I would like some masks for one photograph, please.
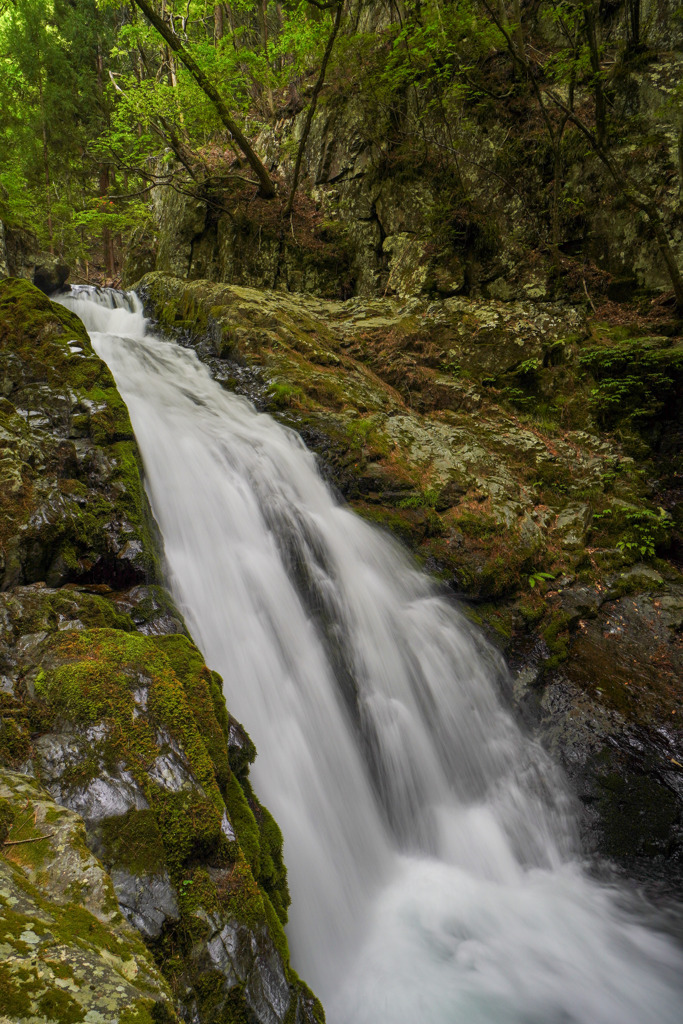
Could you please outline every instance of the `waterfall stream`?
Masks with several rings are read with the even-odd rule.
[[[288,930],[293,965],[322,999],[330,1024],[676,1024],[681,1014],[681,952],[670,939],[629,910],[627,895],[591,879],[579,866],[571,805],[561,775],[539,747],[522,735],[498,697],[506,669],[497,657],[391,540],[337,503],[298,436],[218,385],[193,353],[148,331],[137,297],[82,287],[61,300],[83,319],[98,354],[108,363],[128,408],[144,461],[149,498],[163,536],[170,587],[208,664],[223,675],[227,707],[250,731],[259,752],[252,770],[255,789],[282,827],[292,900]]]

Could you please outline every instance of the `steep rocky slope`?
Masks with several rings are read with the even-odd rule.
[[[248,770],[256,752],[248,736],[225,708],[220,678],[205,666],[159,578],[159,546],[140,479],[139,458],[126,411],[107,369],[94,353],[80,320],[23,280],[0,284],[0,479],[0,874],[0,948],[3,954],[0,1012],[13,1021],[105,1021],[147,1024],[178,1020],[286,1022],[322,1020],[322,1008],[290,968],[284,931],[289,901],[280,830],[250,788]]]

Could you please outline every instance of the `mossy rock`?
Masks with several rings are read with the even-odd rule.
[[[13,816],[0,857],[0,948],[3,962],[0,968],[0,1013],[19,1023],[35,1019],[77,1023],[100,1013],[115,1024],[135,1020],[148,1024],[163,1013],[170,1024],[177,1021],[171,993],[136,931],[128,925],[118,910],[110,880],[86,846],[82,821],[72,812],[55,804],[32,778],[0,770],[0,806],[13,808]],[[134,1006],[140,1011],[137,1017],[128,1016]]]
[[[69,581],[106,582],[120,586],[159,577],[155,530],[140,478],[140,463],[128,415],[109,370],[94,352],[81,321],[72,312],[53,302],[27,282],[11,279],[0,284],[0,371],[4,397],[0,402],[0,442],[3,482],[0,492],[0,579],[4,587],[41,580],[57,586]]]

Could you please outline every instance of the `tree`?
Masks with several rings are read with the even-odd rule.
[[[344,4],[344,0],[338,0],[332,28],[327,43],[307,113],[297,153],[289,197],[283,214],[288,217],[291,213],[298,184],[301,166],[317,105],[318,98],[324,84],[327,68],[340,26]]]
[[[276,191],[272,181],[264,165],[231,115],[222,97],[211,81],[171,27],[157,14],[152,5],[145,0],[133,0],[187,69],[197,84],[213,105],[221,121],[234,138],[259,180],[259,190],[262,197],[268,199],[274,198]]]

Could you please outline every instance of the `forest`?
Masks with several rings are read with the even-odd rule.
[[[487,232],[476,176],[494,175],[501,189],[513,197],[523,155],[515,138],[522,131],[540,175],[532,196],[522,194],[522,217],[542,220],[543,246],[557,276],[566,273],[586,203],[571,168],[590,159],[604,170],[606,200],[626,207],[643,220],[678,307],[683,306],[683,281],[677,244],[662,204],[668,192],[680,193],[683,164],[683,85],[678,79],[664,93],[654,123],[634,104],[632,80],[654,59],[652,19],[632,0],[611,10],[596,3],[491,4],[486,1],[353,4],[318,3],[131,3],[7,0],[0,15],[2,73],[0,202],[6,219],[36,233],[42,245],[90,274],[115,281],[131,236],[150,225],[150,198],[164,188],[224,205],[231,192],[253,183],[257,201],[277,203],[285,219],[292,214],[311,124],[318,101],[331,106],[344,94],[359,96],[364,108],[363,133],[391,175],[411,163],[438,177],[442,193],[438,218],[469,220],[469,231]],[[302,115],[305,125],[284,149],[292,167],[267,169],[255,143],[266,130]],[[488,119],[505,122],[514,140],[492,140],[492,159],[472,149],[477,126]],[[665,152],[663,162],[632,166],[633,141]]]

